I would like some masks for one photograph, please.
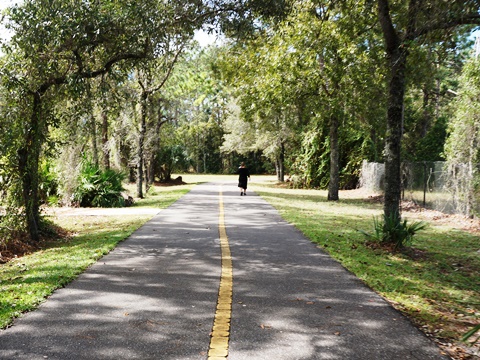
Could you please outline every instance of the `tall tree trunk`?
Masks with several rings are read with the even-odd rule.
[[[280,181],[281,164],[278,154],[275,159],[275,168],[277,177],[277,181]]]
[[[168,120],[163,117],[162,110],[162,106],[160,105],[158,106],[157,121],[155,127],[155,137],[153,142],[153,146],[151,160],[151,180],[153,184],[156,174],[157,176],[156,170],[160,169],[161,164],[157,164],[157,160],[158,154],[160,150],[161,140],[161,128]],[[163,177],[163,174],[158,174],[160,179],[166,181],[170,180],[168,175],[165,177]]]
[[[280,151],[276,158],[276,165],[277,181],[282,182],[284,182],[285,178],[285,171],[284,167],[285,155],[285,147],[283,142],[281,142],[280,147]]]
[[[94,164],[98,169],[99,165],[99,158],[97,142],[97,129],[96,120],[92,109],[92,113],[90,114],[91,128],[91,140],[92,144],[93,158]]]
[[[152,153],[150,157],[149,163],[148,176],[148,183],[150,186],[154,184],[155,178],[155,164],[156,158],[155,153]]]
[[[147,104],[147,97],[148,97],[146,92],[142,92],[141,99],[141,109],[140,124],[138,142],[137,165],[137,198],[144,198],[143,191],[143,174],[144,152],[144,145],[146,129]]]
[[[394,216],[400,221],[401,178],[401,141],[403,133],[403,107],[405,88],[405,76],[406,52],[399,49],[395,53],[391,54],[389,61],[391,69],[391,77],[389,85],[389,90],[387,120],[387,133],[385,147],[385,195],[384,212],[385,216],[390,218]]]
[[[109,140],[108,133],[108,117],[107,113],[105,109],[102,109],[102,138],[103,160],[103,164],[105,169],[110,169],[110,151],[108,141]]]
[[[283,139],[280,146],[280,167],[279,180],[280,182],[284,182],[285,180],[285,145],[283,141]]]
[[[151,183],[150,182],[150,165],[148,161],[146,161],[146,157],[148,156],[144,156],[145,161],[144,164],[144,170],[145,176],[144,174],[145,184],[145,194],[147,194],[150,188]]]
[[[203,153],[203,173],[207,174],[207,154],[204,148]]]
[[[435,119],[438,119],[440,114],[440,104],[441,98],[440,94],[441,88],[441,83],[440,79],[436,79],[436,83],[435,100],[435,111],[434,113]],[[439,67],[438,63],[437,65],[437,69]]]
[[[41,96],[38,91],[33,94],[33,109],[26,133],[25,142],[25,146],[18,151],[19,161],[19,171],[22,183],[22,195],[25,208],[27,226],[31,240],[35,242],[39,242],[39,226],[40,222],[39,201],[38,193],[39,179],[38,171],[39,167],[39,162],[43,133],[44,131],[41,119]]]
[[[422,91],[423,91],[422,117],[422,121],[420,131],[420,137],[423,138],[426,136],[431,125],[432,119],[430,108],[430,98],[431,98],[429,90],[428,90],[426,85],[425,85]]]
[[[328,200],[332,200],[335,201],[339,200],[339,149],[338,132],[339,122],[337,116],[333,115],[330,120],[330,179],[328,189]]]
[[[93,161],[96,168],[99,168],[99,156],[97,142],[97,122],[95,117],[93,99],[91,92],[91,82],[87,80],[86,85],[86,89],[88,105],[90,119],[91,133],[91,141],[93,156]]]
[[[161,127],[165,121],[163,120],[162,119],[162,107],[160,104],[158,107],[157,120],[155,126],[155,137],[154,137],[152,153],[151,160],[151,183],[153,184],[156,175],[156,171],[154,170],[158,169],[158,164],[156,164],[161,141],[160,131]],[[161,178],[161,176],[158,177]]]
[[[380,161],[379,158],[380,158],[378,148],[379,150],[379,146],[377,142],[378,139],[377,134],[375,127],[372,127],[370,131],[370,137],[372,146],[372,150],[374,158],[374,162],[378,162]]]
[[[393,24],[390,15],[389,0],[378,0],[378,9],[379,21],[382,28],[385,44],[386,52],[390,74],[388,100],[386,136],[385,145],[385,189],[384,212],[385,217],[396,219],[400,224],[401,175],[400,167],[401,163],[401,143],[403,128],[403,108],[405,89],[405,74],[406,62],[408,53],[406,44],[402,42]],[[409,15],[413,16],[413,11],[416,6],[416,0],[411,0],[410,3]],[[410,19],[409,30],[413,23],[413,19]]]

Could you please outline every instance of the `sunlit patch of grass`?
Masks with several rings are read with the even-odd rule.
[[[480,323],[480,259],[478,236],[444,225],[440,226],[430,223],[428,228],[415,235],[412,246],[405,251],[393,253],[379,246],[370,246],[364,236],[358,230],[370,231],[373,227],[373,217],[382,215],[382,205],[359,198],[352,197],[335,202],[328,202],[326,191],[285,189],[268,184],[251,187],[275,207],[288,222],[292,223],[310,239],[373,289],[382,295],[396,307],[405,313],[426,332],[452,343],[458,342],[464,333],[475,324]],[[415,213],[403,213],[409,219],[417,220]]]
[[[194,185],[189,183],[188,185],[184,185],[164,187],[152,187],[147,194],[146,198],[136,202],[132,207],[141,208],[165,208],[169,206],[179,199],[182,196],[189,192]]]

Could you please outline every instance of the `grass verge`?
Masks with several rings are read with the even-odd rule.
[[[469,348],[460,343],[461,336],[475,325],[480,323],[480,248],[479,237],[451,226],[429,222],[429,227],[415,236],[411,247],[402,252],[392,253],[372,244],[366,242],[366,238],[358,230],[373,232],[373,217],[382,215],[382,205],[378,203],[369,203],[362,199],[353,197],[345,198],[338,202],[328,202],[326,191],[284,189],[264,184],[256,184],[251,188],[279,210],[283,218],[294,225],[310,239],[405,314],[429,336],[434,338],[451,355],[459,359],[470,358],[467,353],[474,353],[480,351],[480,344],[471,344],[474,348]],[[421,212],[413,213],[404,212],[403,216],[412,220],[422,220]]]
[[[51,219],[55,224],[68,232],[69,236],[53,241],[42,243],[41,249],[25,256],[20,257],[0,266],[0,328],[6,328],[11,324],[14,318],[19,316],[24,312],[33,310],[51,294],[54,290],[64,286],[73,280],[89,266],[113,249],[117,244],[125,239],[134,231],[151,219],[153,215],[143,214],[139,210],[139,215],[117,216],[71,216],[64,214],[56,216]],[[190,190],[191,185],[184,185],[176,187],[157,187],[151,188],[146,198],[136,202],[132,209],[153,208],[166,208]]]

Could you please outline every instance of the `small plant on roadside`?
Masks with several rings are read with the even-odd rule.
[[[125,201],[122,193],[124,190],[122,182],[126,178],[123,173],[110,169],[102,170],[88,161],[85,161],[78,180],[78,184],[73,194],[73,201],[78,203],[82,207],[121,207],[125,206]]]
[[[388,216],[384,215],[382,222],[378,217],[374,218],[374,232],[373,234],[360,230],[360,232],[369,238],[371,238],[380,243],[387,245],[393,245],[395,250],[399,249],[411,244],[412,241],[415,234],[427,228],[428,224],[422,221],[414,222],[409,224],[407,220],[398,221],[395,214]]]

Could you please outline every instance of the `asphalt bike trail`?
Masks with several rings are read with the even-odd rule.
[[[293,226],[282,220],[277,211],[258,196],[248,191],[248,196],[241,196],[234,182],[200,184],[169,208],[161,211],[152,219],[66,287],[58,290],[36,310],[17,319],[12,327],[0,332],[0,359],[79,359],[144,359],[177,360],[191,359],[270,360],[324,359],[341,360],[364,360],[449,359],[441,354],[440,349],[378,295],[307,239]]]

